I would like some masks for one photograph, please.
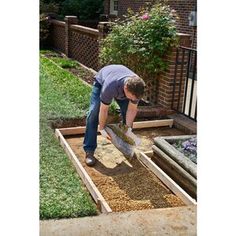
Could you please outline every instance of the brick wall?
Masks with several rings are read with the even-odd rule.
[[[157,104],[167,109],[171,109],[173,94],[174,78],[176,84],[174,98],[176,98],[180,97],[179,106],[181,107],[183,103],[185,85],[185,81],[183,81],[183,78],[186,78],[187,66],[187,57],[184,57],[184,61],[181,61],[182,56],[183,55],[179,53],[178,57],[182,65],[183,65],[181,69],[178,66],[178,70],[174,70],[176,69],[175,63],[176,65],[176,60],[177,48],[174,48],[171,55],[165,59],[169,62],[169,65],[168,70],[160,75],[158,79],[159,82],[158,89]],[[191,43],[190,36],[191,35],[185,34],[179,34],[180,41],[179,44],[180,46],[189,47]],[[172,106],[176,107],[177,105],[178,99],[175,99]]]
[[[179,18],[176,23],[176,26],[179,33],[185,33],[190,35],[191,37],[191,43],[194,48],[196,48],[197,38],[197,27],[193,27],[189,25],[188,17],[191,11],[196,10],[197,4],[197,0],[166,0],[167,4],[173,9],[177,11],[176,12]],[[146,3],[153,4],[154,1],[136,0],[119,0],[118,5],[118,17],[122,19],[122,16],[127,14],[127,9],[130,8],[135,11],[138,11],[141,7],[145,6]],[[105,0],[104,3],[104,12],[105,14],[109,15],[110,7],[110,0]],[[158,0],[160,1],[156,1],[157,2],[162,2],[165,0]]]
[[[175,9],[177,14],[179,18],[177,21],[177,24],[176,24],[178,32],[179,32],[191,35],[191,41],[192,47],[196,48],[197,40],[197,27],[195,27],[189,26],[189,22],[188,17],[190,12],[196,10],[197,4],[197,0],[168,0],[168,4],[169,4],[171,8]]]

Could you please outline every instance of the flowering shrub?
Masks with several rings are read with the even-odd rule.
[[[182,153],[192,161],[197,164],[197,139],[195,138],[189,138],[191,139],[183,140],[179,140],[172,144],[176,149]]]
[[[147,12],[146,14],[145,12],[145,14],[141,16],[141,20],[148,20],[150,17]]]
[[[172,47],[177,44],[176,28],[174,22],[174,12],[167,6],[156,4],[149,11],[145,9],[135,14],[129,10],[129,14],[124,21],[118,23],[113,25],[110,33],[103,41],[99,57],[102,65],[107,64],[123,64],[132,69],[141,76],[148,75],[153,75],[153,73],[159,73],[167,68],[167,64],[164,59],[170,52]]]

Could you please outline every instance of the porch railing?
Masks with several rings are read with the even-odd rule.
[[[197,50],[195,49],[184,47],[178,47],[176,55],[176,59],[175,68],[173,88],[171,108],[176,111],[196,121],[197,121]]]

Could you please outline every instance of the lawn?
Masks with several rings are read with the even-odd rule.
[[[87,86],[76,77],[67,71],[59,67],[41,54],[40,59],[41,64],[40,67],[40,219],[61,218],[75,217],[93,215],[97,214],[96,206],[83,184],[80,178],[60,145],[54,135],[54,130],[50,126],[50,121],[57,119],[80,118],[85,117],[88,109],[91,90],[91,87]]]

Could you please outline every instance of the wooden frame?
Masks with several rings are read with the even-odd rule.
[[[153,151],[150,151],[146,152],[140,152],[140,156],[138,158],[141,162],[151,170],[164,184],[174,193],[187,205],[194,204],[192,205],[196,205],[196,200],[194,199],[190,196],[175,182],[160,168],[150,159],[150,155],[151,157],[153,155]]]
[[[65,139],[63,135],[69,135],[84,134],[86,127],[84,126],[78,126],[80,127],[65,128],[55,129],[55,134],[61,145],[65,151],[75,167],[77,172],[81,178],[91,194],[99,209],[103,213],[108,213],[112,212],[110,207],[95,185],[90,177],[78,159],[69,145]],[[186,194],[180,187],[176,185],[172,179],[159,168],[154,167],[154,163],[152,164],[148,157],[145,155],[149,153],[141,153],[139,159],[143,164],[149,169],[165,184],[178,196],[188,205],[191,204],[195,204],[191,197]],[[147,128],[164,126],[168,126],[172,127],[173,123],[173,119],[166,120],[159,120],[138,122],[134,122],[133,129],[140,129]]]
[[[133,125],[133,129],[154,128],[161,127],[163,126],[167,126],[172,127],[173,125],[173,119],[165,119],[163,120],[156,120],[148,121],[134,122]],[[84,134],[85,132],[86,127],[84,126],[77,126],[79,127],[63,128],[58,129],[61,133],[63,135],[69,135]],[[98,129],[99,131],[99,126]]]
[[[103,197],[95,185],[78,159],[69,145],[66,141],[62,134],[61,134],[59,129],[56,129],[55,134],[58,139],[59,139],[60,143],[66,152],[70,160],[71,160],[75,167],[77,172],[78,173],[91,194],[99,209],[102,213],[108,213],[112,212],[112,211],[108,204]]]

